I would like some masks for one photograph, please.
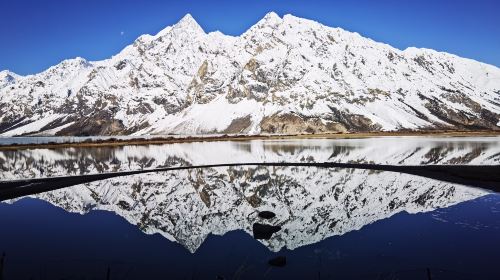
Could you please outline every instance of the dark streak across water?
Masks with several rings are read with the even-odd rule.
[[[54,190],[72,186],[116,177],[156,172],[161,172],[192,169],[223,167],[248,166],[291,167],[343,168],[347,168],[396,172],[414,175],[437,180],[490,190],[496,192],[500,192],[500,165],[488,165],[484,166],[466,165],[435,165],[413,166],[389,165],[367,164],[341,163],[324,162],[322,163],[294,163],[278,162],[276,163],[237,163],[183,166],[120,172],[73,176],[41,178],[33,179],[6,181],[0,182],[0,201]]]

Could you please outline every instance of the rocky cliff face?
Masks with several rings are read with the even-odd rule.
[[[112,211],[148,234],[159,233],[170,240],[178,242],[194,253],[209,234],[221,235],[234,230],[242,230],[252,234],[252,225],[257,222],[282,226],[270,239],[260,241],[271,250],[277,251],[284,247],[291,249],[317,242],[331,236],[340,235],[401,212],[415,213],[430,211],[486,195],[484,191],[403,174],[346,169],[231,167],[137,175],[106,180],[45,193],[36,196],[68,211],[84,214],[93,210]],[[367,162],[397,164],[498,164],[500,147],[496,139],[481,138],[465,141],[458,139],[399,139],[381,138],[344,141],[270,141],[195,143],[143,147],[95,148],[91,150],[77,150],[70,148],[54,150],[42,149],[0,153],[0,165],[4,179],[93,173],[177,165],[224,162],[277,161],[307,161]],[[261,220],[256,213],[267,209],[276,213],[276,217],[268,221]],[[393,145],[392,141],[398,141],[399,145]]]
[[[0,72],[0,133],[7,136],[40,133],[49,135],[196,134],[227,133],[304,133],[444,128],[449,129],[499,129],[500,109],[500,69],[490,65],[431,50],[411,48],[402,51],[338,28],[331,28],[316,22],[287,15],[282,18],[271,12],[241,36],[233,37],[216,32],[206,34],[191,16],[187,15],[176,25],[166,28],[154,36],[144,35],[109,60],[91,62],[78,58],[64,61],[36,75],[22,76],[6,71]]]

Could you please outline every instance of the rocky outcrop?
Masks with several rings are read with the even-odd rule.
[[[261,131],[264,133],[279,134],[302,134],[307,133],[311,134],[316,133],[333,133],[346,132],[348,131],[343,124],[337,122],[326,121],[319,118],[309,117],[303,117],[293,114],[279,114],[263,118],[260,124]]]
[[[122,122],[113,118],[109,113],[100,111],[98,114],[73,121],[70,125],[65,127],[57,132],[56,134],[62,136],[68,135],[79,136],[106,135],[118,135],[123,134],[125,128]],[[53,123],[50,127],[54,127]]]
[[[234,134],[243,134],[248,132],[252,124],[251,117],[250,115],[243,117],[234,119],[231,123],[223,132],[223,133]]]

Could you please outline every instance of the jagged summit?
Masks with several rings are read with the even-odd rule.
[[[90,62],[80,58],[64,61],[39,74],[16,78],[0,89],[0,134],[5,136],[40,133],[49,135],[142,134],[292,133],[357,132],[361,131],[451,129],[470,130],[483,129],[498,130],[500,115],[500,68],[449,54],[425,49],[409,48],[403,51],[344,30],[325,26],[317,22],[288,15],[281,17],[271,12],[240,36],[228,36],[218,32],[205,33],[189,13],[173,26],[167,27],[154,36],[144,34],[118,54],[107,60]]]
[[[179,20],[179,24],[186,23],[192,23],[197,24],[196,20],[193,17],[190,13],[187,13],[186,15],[181,18],[181,20]]]
[[[273,29],[274,28],[281,24],[283,20],[279,17],[279,15],[274,12],[268,12],[264,17],[242,34],[242,38],[246,36],[246,34],[257,32],[267,32],[271,33]]]
[[[178,29],[187,29],[195,31],[199,31],[204,32],[202,28],[192,16],[192,15],[188,13],[176,24],[172,27]]]
[[[21,76],[7,70],[2,70],[4,71],[0,71],[0,88],[2,88],[12,84]]]
[[[4,70],[0,71],[0,76],[4,76],[12,74],[14,72],[12,72],[8,70]]]
[[[262,21],[272,22],[274,23],[283,21],[282,20],[282,19],[278,14],[273,11],[272,11],[268,13],[263,17]]]
[[[0,71],[0,79],[16,79],[22,76],[9,70],[4,70]]]

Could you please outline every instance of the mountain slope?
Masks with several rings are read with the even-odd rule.
[[[112,58],[103,61],[89,62],[81,58],[66,60],[36,75],[19,76],[7,71],[0,72],[0,133],[5,136],[41,133],[48,135],[188,134],[234,133],[300,133],[444,128],[449,129],[500,129],[500,69],[490,65],[431,50],[411,48],[402,51],[338,28],[331,28],[313,21],[286,15],[281,18],[272,12],[240,36],[234,37],[215,32],[206,34],[191,16],[187,14],[178,24],[166,28],[155,35],[143,35]]]

